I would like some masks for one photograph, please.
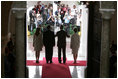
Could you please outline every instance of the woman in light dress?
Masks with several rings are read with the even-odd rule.
[[[37,52],[35,53],[36,59],[36,63],[40,63],[39,62],[40,50],[41,52],[43,45],[43,39],[42,35],[41,30],[40,28],[37,28],[33,38],[33,42],[34,50]]]
[[[72,50],[73,57],[74,59],[74,63],[78,62],[75,60],[77,60],[79,45],[80,47],[80,37],[77,32],[77,28],[75,28],[74,31],[74,33],[71,37],[71,42],[70,47]]]

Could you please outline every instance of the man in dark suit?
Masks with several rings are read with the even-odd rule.
[[[63,29],[63,26],[61,24],[60,31],[58,31],[56,35],[58,38],[57,44],[58,48],[58,60],[60,64],[61,62],[61,50],[63,50],[63,63],[67,62],[66,61],[66,37],[71,37],[68,35],[67,34]]]
[[[45,47],[45,52],[46,62],[49,63],[49,60],[51,64],[52,62],[53,50],[53,46],[55,46],[55,40],[54,31],[53,33],[50,29],[52,28],[49,26],[47,26],[47,31],[43,33],[43,43]]]

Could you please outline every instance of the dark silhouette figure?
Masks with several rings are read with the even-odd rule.
[[[112,56],[110,58],[110,75],[109,73],[110,77],[111,78],[115,78],[117,74],[117,53],[116,55],[117,49],[117,45],[113,44],[112,45],[110,49]]]
[[[53,33],[50,29],[52,28],[49,26],[47,26],[47,30],[48,31],[44,32],[43,37],[43,43],[45,47],[45,53],[46,61],[48,64],[49,60],[51,64],[52,62],[53,50],[53,46],[55,46],[55,40],[54,31]]]
[[[63,26],[61,24],[60,31],[58,31],[56,35],[58,38],[57,44],[58,48],[58,60],[60,64],[61,62],[61,50],[63,50],[63,63],[67,62],[66,61],[66,37],[71,37],[68,35],[67,34],[63,29]]]
[[[5,50],[4,64],[4,68],[5,72],[4,70],[5,76],[5,78],[14,78],[15,76],[15,56],[13,52],[13,46],[14,48],[13,43],[11,37],[9,42],[8,42],[6,47]]]

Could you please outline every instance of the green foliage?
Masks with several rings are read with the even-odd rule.
[[[81,4],[80,1],[77,1],[77,4],[80,5]]]
[[[36,31],[36,27],[33,31],[33,35]]]
[[[30,32],[30,35],[33,35],[33,32]]]

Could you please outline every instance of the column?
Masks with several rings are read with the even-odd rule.
[[[25,76],[25,53],[24,48],[25,50],[24,43],[25,39],[24,38],[24,12],[22,11],[15,11],[15,15],[16,13],[15,18],[16,22],[15,20],[16,23],[15,24],[16,29],[15,27],[16,35],[16,77],[19,78],[24,78]]]
[[[113,9],[100,9],[101,14],[102,12],[103,23],[102,27],[101,40],[101,50],[100,65],[100,78],[109,78],[109,61],[110,47],[110,42],[109,44],[110,40],[110,22],[112,14],[115,10]]]

